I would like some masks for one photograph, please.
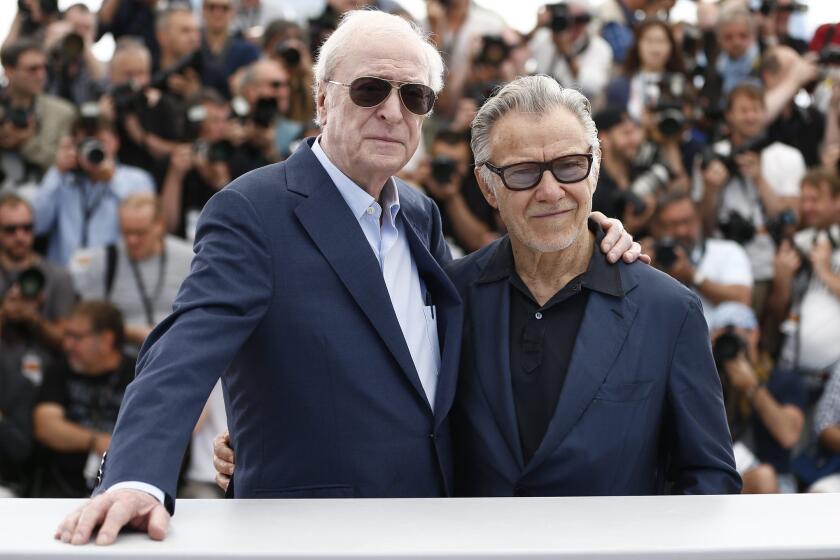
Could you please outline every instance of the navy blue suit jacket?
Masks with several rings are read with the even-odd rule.
[[[427,401],[391,303],[379,265],[355,217],[306,142],[287,162],[262,168],[241,177],[211,198],[198,222],[194,262],[174,304],[174,312],[153,331],[140,352],[136,379],[128,388],[102,472],[101,490],[128,479],[152,484],[165,491],[171,509],[180,462],[198,416],[216,380],[222,376],[232,442],[236,450],[235,497],[432,497],[449,495],[453,471],[448,413],[454,397],[463,315],[459,296],[439,265],[450,259],[442,234],[440,216],[432,201],[398,180],[402,220],[418,270],[437,308],[441,361],[434,412]]]
[[[499,245],[499,241],[446,267],[465,304],[464,337],[456,410],[453,416],[456,450],[456,494],[465,496],[634,495],[663,493],[732,493],[740,491],[740,479],[735,469],[720,383],[712,357],[707,327],[698,297],[666,275],[644,264],[619,264],[623,298],[591,291],[557,407],[541,444],[529,464],[524,463],[514,405],[510,373],[509,338],[510,286],[507,278],[488,281],[480,276]]]

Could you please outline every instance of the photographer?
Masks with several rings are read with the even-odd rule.
[[[742,5],[736,2],[724,5],[719,12],[716,27],[720,51],[715,62],[715,66],[720,82],[720,92],[716,97],[723,99],[738,85],[750,78],[756,76],[760,53],[757,39],[756,22],[752,14]]]
[[[22,38],[28,38],[40,44],[43,39],[46,28],[53,22],[60,18],[60,12],[58,6],[58,0],[17,0],[17,12],[2,46],[4,48]]]
[[[652,223],[652,231],[655,239],[653,264],[697,293],[701,300],[705,316],[708,322],[717,306],[726,302],[736,302],[746,305],[751,305],[753,280],[749,260],[743,249],[735,243],[727,240],[702,237],[700,216],[689,194],[685,193],[674,193],[658,199]]]
[[[18,368],[7,367],[4,359],[0,363],[0,499],[12,497],[24,497],[27,480],[26,472],[32,447],[32,409],[36,390],[34,386],[21,375]],[[0,350],[5,351],[1,340]]]
[[[229,108],[226,102],[215,90],[205,89],[192,102],[187,118],[191,128],[195,130],[193,144],[181,144],[173,153],[161,190],[162,203],[167,231],[190,240],[194,238],[195,226],[200,212],[210,197],[230,182],[231,175],[228,161],[233,157],[234,147],[228,138],[228,118]]]
[[[794,372],[772,367],[772,361],[758,350],[759,331],[755,316],[750,308],[742,304],[729,302],[718,306],[710,316],[710,330],[715,360],[720,375],[728,422],[732,436],[736,467],[743,480],[743,493],[788,493],[797,491],[796,481],[791,473],[791,450],[798,442],[803,431],[806,392],[801,380]]]
[[[431,34],[430,38],[444,57],[444,61],[449,71],[446,86],[436,104],[436,114],[443,118],[452,118],[466,87],[471,68],[475,63],[475,55],[483,35],[500,36],[506,28],[504,21],[498,15],[467,0],[426,0],[427,14],[425,28]]]
[[[574,0],[567,2],[547,5],[542,8],[538,20],[538,28],[528,44],[537,62],[537,73],[549,75],[555,78],[561,85],[578,89],[591,99],[598,98],[605,87],[612,67],[612,51],[608,43],[602,38],[589,32],[591,17],[587,4],[579,0]]]
[[[103,299],[115,305],[124,316],[126,351],[134,355],[155,325],[171,313],[173,302],[182,282],[189,272],[193,254],[191,244],[166,233],[163,207],[159,198],[149,193],[140,193],[128,197],[120,206],[121,240],[115,246],[80,250],[73,254],[71,269],[78,292],[84,300]]]
[[[203,85],[214,89],[226,98],[230,98],[229,78],[239,69],[253,62],[259,58],[259,51],[256,46],[244,39],[231,36],[230,28],[234,15],[234,0],[203,0],[202,5],[203,30],[201,38],[201,52],[204,64],[202,78]]]
[[[72,283],[69,275],[64,269],[44,260],[34,250],[33,213],[28,201],[14,194],[0,195],[0,347],[0,363],[9,370],[24,375],[35,385],[40,384],[43,364],[49,361],[51,351],[60,347],[64,320],[70,311],[75,299]]]
[[[315,105],[312,93],[312,86],[314,78],[312,58],[308,47],[305,43],[302,29],[295,23],[283,20],[277,20],[270,23],[263,36],[263,55],[283,65],[289,78],[289,99],[288,118],[296,122],[305,123],[312,121],[315,115]]]
[[[760,74],[766,90],[765,96],[768,107],[768,119],[773,119],[768,125],[767,135],[773,140],[784,143],[797,149],[802,153],[806,165],[811,166],[820,164],[820,149],[826,130],[826,116],[812,104],[806,107],[800,106],[793,100],[803,86],[817,78],[817,66],[811,60],[801,57],[788,47],[780,46],[768,50],[762,58]],[[774,102],[781,106],[775,110],[769,109]]]
[[[781,357],[782,364],[798,372],[806,379],[813,402],[822,390],[829,371],[840,363],[840,346],[836,343],[840,338],[840,181],[833,171],[814,169],[802,179],[800,204],[802,221],[805,228],[783,242],[775,259],[775,275],[770,307],[775,317],[782,322],[781,330],[785,335]]]
[[[733,89],[729,96],[725,119],[730,132],[729,140],[718,141],[706,155],[702,171],[703,187],[701,207],[706,235],[720,232],[724,237],[742,245],[749,255],[755,281],[753,305],[760,315],[763,311],[773,276],[773,257],[776,245],[768,232],[772,225],[786,210],[797,211],[800,180],[805,171],[804,161],[798,150],[780,143],[767,141],[763,135],[765,112],[763,90],[755,85],[743,84]]]
[[[232,134],[241,138],[230,161],[231,175],[235,178],[253,169],[279,161],[287,154],[292,141],[298,139],[303,131],[303,125],[285,118],[289,105],[289,87],[288,76],[281,64],[269,59],[260,59],[248,67],[243,74],[239,86],[240,99],[234,98],[233,108],[238,117],[238,121],[234,123]]]
[[[94,42],[96,21],[95,16],[86,5],[79,3],[66,9],[61,20],[53,23],[47,28],[44,45],[48,54],[49,70],[49,80],[46,91],[78,105],[91,101],[96,101],[102,92],[101,84],[105,77],[105,67],[94,55],[92,49]]]
[[[102,456],[108,447],[126,387],[134,378],[135,359],[123,354],[124,328],[121,314],[112,304],[99,301],[87,301],[77,305],[69,318],[63,341],[64,360],[47,371],[33,411],[33,427],[35,438],[46,449],[39,461],[37,481],[33,490],[34,497],[81,498],[89,496],[97,475]]]
[[[657,197],[670,190],[672,172],[660,158],[656,147],[643,141],[642,129],[624,110],[606,109],[596,113],[594,118],[603,152],[598,184],[593,197],[593,210],[600,211],[608,216],[620,219],[628,230],[636,236],[644,233],[655,210]]]
[[[160,48],[160,56],[152,82],[152,86],[183,100],[198,92],[202,84],[202,75],[204,71],[203,58],[200,51],[201,41],[198,20],[188,5],[175,4],[157,14],[155,25],[157,41]]]
[[[458,246],[460,254],[468,254],[481,248],[498,237],[498,225],[495,211],[488,205],[481,194],[471,169],[471,159],[472,155],[467,137],[460,133],[448,130],[441,130],[435,136],[429,154],[418,167],[416,180],[439,207],[442,218],[443,232],[450,244],[454,243]]]
[[[118,41],[124,37],[140,37],[151,54],[154,66],[157,67],[160,52],[156,37],[155,20],[156,8],[160,0],[103,0],[98,12],[98,29],[97,40],[107,33],[111,33],[114,40]]]
[[[795,0],[761,0],[758,10],[759,18],[760,39],[762,50],[781,45],[791,48],[800,55],[805,54],[808,49],[808,42],[790,35],[789,28],[791,16],[795,13],[802,13],[808,10],[808,6]]]
[[[90,115],[84,115],[77,120],[68,136],[61,139],[56,159],[56,165],[50,169],[33,198],[36,235],[50,234],[47,257],[54,263],[66,265],[72,253],[78,248],[104,246],[116,242],[118,236],[117,209],[120,201],[135,192],[153,192],[155,188],[151,175],[141,169],[120,164],[116,158],[119,143],[112,123],[97,112],[94,105]]]
[[[36,43],[28,39],[20,39],[5,46],[0,54],[0,58],[8,83],[0,98],[0,148],[9,152],[16,152],[27,163],[36,167],[41,175],[53,163],[57,146],[61,136],[67,133],[75,116],[75,108],[66,101],[43,93],[47,78],[47,63],[43,49]]]

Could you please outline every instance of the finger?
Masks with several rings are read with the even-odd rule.
[[[235,462],[235,458],[234,451],[226,443],[216,440],[214,443],[214,457],[217,457],[227,462]]]
[[[611,262],[615,262],[610,252],[617,244],[623,232],[623,225],[617,220],[609,220],[615,223],[611,223],[601,244],[601,248],[603,252],[608,254],[608,258]]]
[[[151,539],[160,541],[164,539],[168,530],[170,516],[167,510],[162,505],[158,504],[151,511],[148,529],[148,533]]]
[[[71,544],[77,545],[86,544],[89,540],[92,532],[95,526],[100,523],[112,502],[111,497],[103,494],[91,501],[81,513],[81,515],[71,540]]]
[[[116,501],[108,511],[96,538],[96,545],[108,545],[113,543],[120,531],[133,517],[135,513],[133,508],[129,506],[124,502]]]
[[[614,263],[618,261],[624,253],[630,250],[633,244],[633,237],[625,231],[624,232],[623,227],[621,233],[617,241],[611,249],[608,256],[609,262]]]
[[[230,481],[230,477],[224,475],[218,472],[215,477],[215,482],[222,490],[226,492],[228,488]]]
[[[625,262],[631,263],[640,258],[641,254],[641,247],[639,243],[633,242],[630,249],[623,253],[622,257]]]
[[[84,510],[84,505],[83,507],[78,508],[64,519],[56,531],[55,538],[60,540],[65,543],[69,543],[77,524],[82,511]]]
[[[216,471],[225,475],[230,476],[233,474],[234,468],[234,464],[230,462],[225,461],[218,457],[214,456],[213,460],[213,464]]]

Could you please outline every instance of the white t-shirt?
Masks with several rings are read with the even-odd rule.
[[[728,240],[718,239],[707,239],[697,267],[697,272],[708,280],[719,284],[753,286],[753,278],[750,261],[744,249],[736,243]],[[697,293],[703,306],[704,315],[708,323],[716,305],[699,293]]]
[[[205,406],[203,423],[193,435],[190,460],[190,464],[186,474],[186,480],[212,483],[215,479],[216,472],[213,466],[213,441],[215,436],[227,429],[227,420],[222,391],[221,381],[217,381],[211,393]]]
[[[799,366],[804,369],[814,371],[824,371],[840,360],[840,297],[830,291],[825,284],[812,274],[799,311]],[[810,228],[796,234],[794,242],[803,254],[808,255],[813,245],[817,232]],[[833,251],[831,258],[831,269],[834,274],[840,274],[840,226],[834,225],[830,231],[836,247]],[[795,335],[792,331],[786,340],[783,356],[792,361],[795,349]]]
[[[800,193],[800,182],[806,171],[805,162],[800,152],[794,148],[776,141],[761,152],[760,161],[762,175],[776,195],[784,197],[797,197]],[[758,188],[750,179],[732,177],[721,192],[717,217],[725,219],[729,212],[734,211],[746,218],[757,228],[766,228],[766,222]],[[767,233],[756,233],[755,237],[744,246],[752,266],[753,276],[756,281],[772,280],[773,275],[773,259],[776,247]],[[715,150],[720,153],[730,153],[731,147],[728,141],[721,141],[715,145]]]

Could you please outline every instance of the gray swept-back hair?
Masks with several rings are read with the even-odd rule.
[[[590,181],[597,181],[600,165],[601,152],[595,124],[592,118],[590,101],[577,90],[562,87],[557,81],[546,75],[518,77],[503,87],[482,106],[472,122],[472,136],[471,145],[477,167],[482,178],[487,185],[495,188],[497,176],[482,165],[489,160],[492,152],[490,142],[492,127],[505,115],[514,112],[538,115],[545,115],[559,108],[567,109],[580,121],[584,130],[586,143],[592,148],[593,160]]]
[[[328,80],[334,79],[335,70],[352,50],[353,43],[361,41],[367,42],[381,38],[390,41],[404,39],[415,42],[426,63],[427,83],[437,95],[443,88],[444,63],[441,55],[425,33],[416,25],[401,17],[376,10],[350,10],[343,16],[337,28],[320,47],[313,70],[314,76],[313,92],[317,108],[319,94]]]

